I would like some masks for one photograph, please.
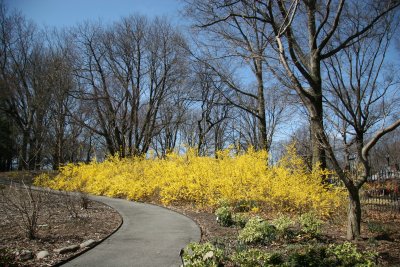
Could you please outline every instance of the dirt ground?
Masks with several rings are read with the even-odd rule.
[[[31,191],[32,198],[26,197],[28,189],[18,189],[5,185],[1,185],[0,202],[0,266],[35,266],[52,266],[85,250],[86,249],[82,248],[75,252],[60,254],[53,251],[57,249],[73,245],[78,245],[85,241],[92,239],[98,242],[102,240],[119,227],[122,221],[120,215],[113,209],[101,203],[91,201],[81,196],[71,195],[66,193],[59,195],[50,193]],[[37,231],[34,239],[29,239],[26,232],[26,224],[22,223],[29,217],[34,218],[31,211],[36,210],[32,203],[32,199],[41,206],[37,210]],[[22,260],[18,255],[24,250],[29,250],[33,254],[33,259],[27,260]],[[46,258],[40,260],[36,259],[36,254],[44,250],[48,251],[50,255]],[[31,215],[27,215],[24,210],[30,210]]]

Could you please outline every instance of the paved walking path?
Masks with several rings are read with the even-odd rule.
[[[192,220],[178,213],[157,206],[129,201],[120,199],[115,199],[104,197],[90,196],[91,199],[102,202],[116,209],[123,216],[123,224],[120,229],[99,245],[62,266],[68,267],[73,266],[97,267],[108,266],[112,267],[135,266],[145,267],[148,266],[177,266],[181,265],[181,260],[179,254],[181,249],[185,247],[190,241],[200,241],[200,229]]]

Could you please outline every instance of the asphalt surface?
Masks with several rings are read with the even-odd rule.
[[[138,266],[142,267],[151,266],[179,266],[182,264],[179,254],[181,249],[185,247],[189,242],[200,240],[201,233],[197,224],[187,217],[173,211],[153,205],[128,201],[120,199],[115,199],[104,197],[90,196],[91,199],[102,202],[114,208],[120,213],[123,218],[123,223],[120,229],[99,245],[74,259],[62,265],[66,267],[75,266],[99,267],[104,266],[116,267],[133,266]]]

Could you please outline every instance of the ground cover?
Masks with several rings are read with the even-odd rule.
[[[342,245],[347,243],[346,234],[345,215],[327,220],[323,222],[317,235],[303,232],[296,216],[288,214],[294,224],[290,228],[293,232],[283,239],[281,235],[268,243],[246,244],[240,241],[238,237],[242,229],[239,225],[223,226],[217,221],[217,215],[212,212],[194,210],[192,206],[174,206],[169,208],[179,211],[196,221],[200,225],[202,232],[201,244],[211,243],[214,247],[222,250],[223,257],[214,260],[224,266],[263,266],[262,261],[256,262],[248,260],[260,258],[260,255],[242,255],[247,262],[238,263],[238,258],[232,258],[239,252],[245,252],[256,248],[267,255],[280,255],[284,262],[279,262],[274,266],[330,266],[324,263],[318,262],[318,248],[328,248],[331,244]],[[359,253],[370,252],[374,254],[371,263],[378,266],[400,266],[400,213],[365,209],[362,225],[362,235],[360,239],[352,242]],[[250,213],[240,213],[250,216],[259,216],[272,224],[283,214],[271,213],[254,214]],[[210,251],[209,247],[200,253],[203,258]],[[196,264],[186,266],[213,266],[209,261],[208,265]],[[351,264],[337,265],[333,264],[331,266],[356,266]],[[342,252],[347,256],[352,253]],[[269,265],[264,262],[266,267],[275,265]],[[297,255],[297,261],[293,260]]]

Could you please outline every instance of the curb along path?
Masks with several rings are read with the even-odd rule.
[[[196,242],[200,240],[200,230],[196,223],[187,217],[173,211],[153,205],[128,201],[126,200],[95,196],[90,196],[91,199],[102,202],[116,209],[121,215],[123,219],[123,223],[120,229],[96,247],[86,252],[74,259],[62,265],[66,267],[77,266],[84,266],[89,267],[100,266],[138,266],[142,267],[149,266],[177,266],[181,265],[181,260],[179,254],[181,249],[185,247],[189,242]]]

